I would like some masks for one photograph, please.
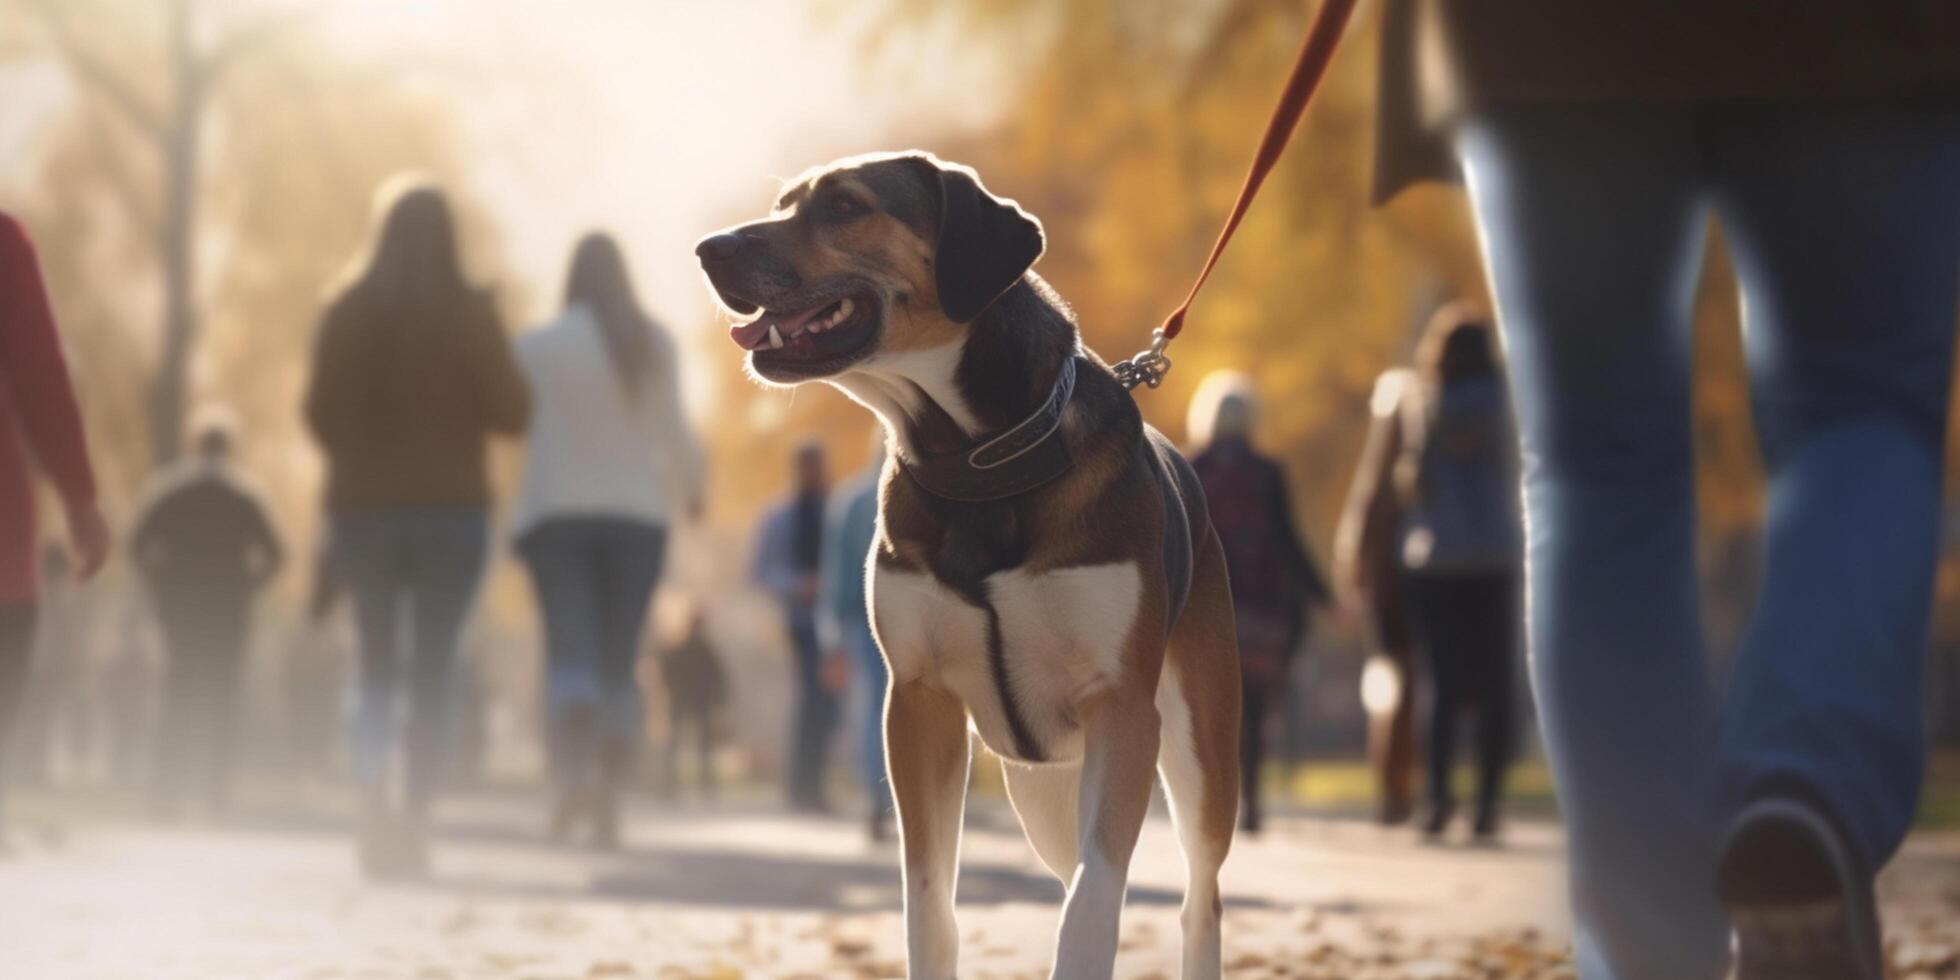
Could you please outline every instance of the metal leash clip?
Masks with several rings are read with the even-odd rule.
[[[1112,370],[1120,384],[1127,390],[1134,390],[1140,383],[1151,389],[1157,389],[1174,362],[1164,354],[1170,339],[1161,327],[1153,331],[1153,339],[1149,348],[1128,359],[1112,365]]]

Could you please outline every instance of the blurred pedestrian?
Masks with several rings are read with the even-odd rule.
[[[530,416],[530,396],[491,296],[465,279],[450,205],[438,189],[412,184],[389,194],[378,236],[365,260],[329,304],[318,332],[305,404],[307,422],[326,455],[334,554],[353,599],[360,638],[361,662],[353,763],[363,790],[358,848],[364,870],[379,876],[417,875],[426,865],[426,813],[440,782],[451,680],[462,629],[480,584],[487,556],[490,497],[485,456],[490,435],[522,433]],[[401,792],[392,791],[398,699],[406,691],[408,708]]]
[[[1515,737],[1515,667],[1521,607],[1518,594],[1523,535],[1517,487],[1516,441],[1493,331],[1482,312],[1459,302],[1437,311],[1418,348],[1415,382],[1400,401],[1404,434],[1396,475],[1405,514],[1400,542],[1417,642],[1433,680],[1427,750],[1427,812],[1421,830],[1431,838],[1443,834],[1456,810],[1452,781],[1459,724],[1467,713],[1477,716],[1477,786],[1473,834],[1482,843],[1496,839],[1504,779],[1511,762]]]
[[[713,800],[718,791],[714,760],[718,745],[720,713],[729,698],[726,670],[707,627],[705,610],[697,604],[689,609],[682,641],[664,649],[660,658],[661,677],[668,706],[668,731],[666,777],[669,788],[677,790],[680,782],[680,758],[684,741],[692,741],[696,756],[696,785],[702,799]]]
[[[1733,931],[1739,977],[1880,977],[1883,953],[1872,883],[1911,827],[1925,764],[1922,682],[1936,556],[1960,254],[1960,4],[1907,2],[1794,4],[1767,20],[1761,4],[1728,0],[1689,5],[1490,0],[1477,3],[1401,3],[1404,42],[1385,24],[1383,107],[1430,137],[1425,147],[1384,146],[1383,191],[1447,163],[1452,145],[1463,165],[1505,338],[1524,452],[1534,684],[1571,841],[1579,968],[1583,977],[1717,978],[1727,969]],[[1768,480],[1765,579],[1746,645],[1721,703],[1710,681],[1697,579],[1694,407],[1691,358],[1696,282],[1711,216],[1717,218],[1739,282],[1754,412]]]
[[[518,341],[518,355],[537,404],[515,526],[519,550],[531,572],[544,622],[547,652],[546,717],[550,767],[558,791],[549,822],[552,836],[563,839],[584,823],[602,847],[618,844],[618,795],[645,726],[636,670],[650,602],[661,575],[671,529],[679,517],[699,515],[704,498],[701,453],[683,410],[677,352],[670,335],[639,306],[620,247],[609,235],[589,234],[575,249],[561,315]]]
[[[80,578],[91,578],[107,558],[111,537],[99,506],[83,425],[35,250],[23,228],[12,216],[0,212],[0,854],[6,853],[5,785],[11,733],[30,666],[40,585],[37,520],[32,473],[43,472],[53,485],[64,515]]]
[[[192,457],[155,475],[130,533],[131,554],[149,595],[165,643],[164,694],[156,764],[157,803],[166,816],[196,803],[218,813],[226,805],[239,690],[254,599],[277,574],[283,559],[282,547],[258,491],[250,486],[233,463],[235,435],[230,420],[214,413],[196,425]]]
[[[847,664],[860,708],[852,736],[857,752],[857,766],[867,797],[867,833],[872,841],[882,841],[888,835],[893,806],[885,762],[883,726],[888,674],[886,663],[873,635],[867,599],[867,563],[877,529],[879,489],[885,464],[883,428],[874,433],[872,455],[864,470],[837,491],[831,503],[823,551],[819,630],[831,662]]]
[[[1405,822],[1413,815],[1416,760],[1416,680],[1413,629],[1401,556],[1406,507],[1394,474],[1404,454],[1405,402],[1416,388],[1413,371],[1397,367],[1378,377],[1370,402],[1371,423],[1336,535],[1334,574],[1342,601],[1361,615],[1371,650],[1362,675],[1362,702],[1368,714],[1369,756],[1377,787],[1379,823],[1392,826]]]
[[[1190,461],[1204,489],[1212,521],[1225,554],[1236,619],[1243,689],[1240,746],[1243,800],[1240,810],[1241,829],[1257,834],[1263,825],[1261,778],[1267,747],[1267,728],[1274,709],[1283,704],[1291,665],[1309,631],[1311,608],[1328,608],[1332,594],[1295,528],[1291,497],[1281,465],[1257,451],[1251,442],[1256,412],[1251,379],[1234,372],[1215,372],[1204,380],[1193,400],[1189,433],[1202,447]]]
[[[787,803],[796,811],[820,813],[828,811],[822,780],[838,715],[836,689],[840,679],[836,665],[826,665],[816,626],[827,493],[827,468],[822,446],[811,441],[800,446],[794,454],[794,489],[789,498],[771,509],[764,518],[751,566],[751,578],[781,604],[791,650],[795,700],[785,774]]]

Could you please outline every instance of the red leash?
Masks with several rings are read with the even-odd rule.
[[[1323,0],[1253,159],[1234,206],[1188,294],[1154,333],[1151,348],[1114,366],[1119,380],[1130,389],[1141,383],[1155,389],[1171,365],[1163,350],[1182,331],[1187,313],[1252,204],[1265,179],[1276,166],[1327,69],[1355,4],[1354,0]]]

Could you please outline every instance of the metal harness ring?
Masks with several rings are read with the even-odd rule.
[[[1170,340],[1162,327],[1153,331],[1153,338],[1150,347],[1134,355],[1130,358],[1112,365],[1112,370],[1120,384],[1127,390],[1134,390],[1140,383],[1151,389],[1157,389],[1174,362],[1164,354]]]

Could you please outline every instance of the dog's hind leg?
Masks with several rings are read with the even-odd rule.
[[[961,832],[970,758],[964,706],[949,693],[918,681],[893,684],[886,710],[886,741],[889,774],[897,807],[903,858],[903,877],[909,977],[915,980],[952,980],[956,975],[959,936],[954,911]]]
[[[1029,765],[1003,760],[1002,771],[1008,795],[1030,844],[1046,867],[1066,886],[1075,870],[1078,853],[1077,799],[1081,776],[1081,766],[1067,764]]]
[[[1080,708],[1085,733],[1077,806],[1077,856],[1064,906],[1053,978],[1057,980],[1108,980],[1112,975],[1129,865],[1150,799],[1160,720],[1148,693],[1123,685],[1089,698]]]
[[[1191,594],[1181,619],[1172,631],[1167,661],[1156,700],[1163,721],[1159,765],[1188,867],[1188,883],[1181,913],[1183,980],[1216,980],[1221,974],[1221,899],[1217,874],[1228,852],[1236,823],[1239,787],[1240,682],[1233,615],[1221,551],[1215,537],[1208,537],[1197,557]]]

